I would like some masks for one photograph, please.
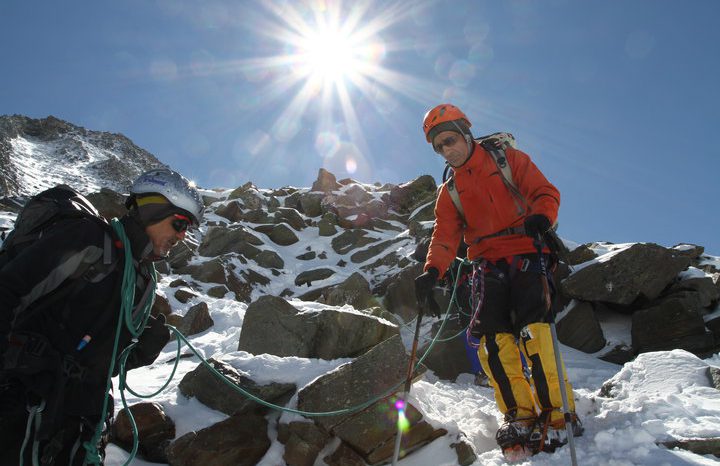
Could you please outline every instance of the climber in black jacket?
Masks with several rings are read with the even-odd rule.
[[[129,246],[135,273],[133,315],[142,312],[154,299],[154,261],[164,258],[175,244],[183,239],[189,226],[198,226],[205,208],[196,188],[178,173],[165,169],[156,169],[143,174],[132,185],[127,203],[129,212],[119,220],[127,239],[125,246],[115,230],[92,218],[64,219],[46,230],[38,240],[23,250],[0,269],[0,423],[0,465],[19,464],[21,453],[25,465],[33,465],[33,454],[41,465],[81,465],[85,461],[88,441],[96,437],[96,428],[102,422],[108,427],[112,417],[112,404],[106,420],[101,417],[118,324],[122,327],[113,375],[117,375],[119,354],[132,340],[131,331],[119,322],[126,251]],[[170,339],[163,315],[149,318],[126,362],[125,369],[151,364]],[[105,442],[104,434],[96,446],[95,464],[102,464]],[[104,262],[97,259],[107,255],[109,249],[113,260]]]

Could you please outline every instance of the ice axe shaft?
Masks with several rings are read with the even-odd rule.
[[[406,401],[411,389],[412,381],[414,372],[415,356],[416,356],[422,317],[423,315],[423,310],[422,306],[419,306],[418,313],[411,351],[405,383],[403,392],[399,395],[397,403],[400,403],[406,406]],[[396,404],[396,409],[398,409],[398,414],[397,431],[394,451],[392,465],[397,466],[397,462],[399,458],[402,435],[402,429],[400,421],[400,411]]]
[[[568,441],[568,445],[570,449],[572,466],[577,466],[577,460],[573,433],[572,422],[565,380],[565,373],[561,358],[555,320],[555,314],[551,304],[550,292],[547,268],[542,253],[542,239],[539,234],[534,240],[534,244],[536,248],[541,269],[541,276],[545,301],[550,323],[550,327],[556,366],[558,374],[560,392],[563,405],[563,414]]]

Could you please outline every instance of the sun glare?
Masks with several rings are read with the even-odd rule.
[[[357,52],[356,48],[352,45],[350,36],[339,30],[334,28],[319,31],[305,38],[300,45],[300,58],[304,61],[306,74],[333,82],[343,79],[357,72],[356,65],[358,64],[356,56]]]
[[[425,96],[428,83],[407,74],[389,69],[384,64],[388,50],[396,51],[412,45],[385,42],[380,34],[412,13],[414,3],[409,0],[382,3],[371,0],[355,0],[351,2],[315,0],[306,0],[295,2],[261,2],[267,12],[255,16],[253,29],[268,40],[257,44],[266,50],[276,46],[276,54],[244,60],[240,64],[245,75],[267,82],[253,99],[259,102],[284,99],[285,104],[268,134],[272,139],[288,142],[301,133],[307,134],[308,128],[304,125],[309,114],[316,118],[314,132],[316,152],[323,160],[323,167],[370,178],[369,150],[360,123],[370,104],[378,113],[389,116],[397,104],[396,93],[416,99]],[[358,108],[363,108],[363,114],[358,115]]]

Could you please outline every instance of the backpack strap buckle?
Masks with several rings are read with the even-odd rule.
[[[79,364],[75,359],[68,355],[65,355],[62,360],[62,370],[64,375],[67,379],[71,379],[80,380],[85,376],[86,371],[86,367]]]

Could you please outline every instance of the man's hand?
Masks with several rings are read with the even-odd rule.
[[[529,216],[525,219],[524,224],[525,234],[536,240],[539,236],[541,240],[549,229],[550,231],[551,224],[550,220],[545,216],[541,214],[535,214]]]
[[[415,279],[415,290],[417,302],[420,308],[429,310],[432,315],[439,318],[441,314],[440,309],[433,296],[433,289],[439,277],[439,272],[436,268],[432,267]]]
[[[146,353],[153,356],[153,360],[162,350],[168,342],[170,338],[170,330],[165,326],[166,318],[164,314],[159,313],[156,317],[150,317],[145,328],[140,337],[143,350]]]

